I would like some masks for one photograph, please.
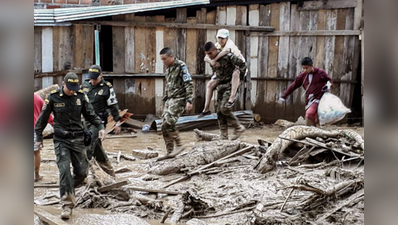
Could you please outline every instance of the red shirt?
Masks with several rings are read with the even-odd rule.
[[[322,88],[326,85],[327,81],[330,81],[330,83],[334,83],[333,82],[331,78],[324,70],[314,67],[313,66],[313,70],[312,74],[313,74],[311,83],[310,85],[309,79],[309,75],[308,75],[304,72],[300,73],[293,83],[291,84],[281,97],[285,99],[286,99],[286,97],[290,95],[293,91],[301,86],[306,90],[305,94],[306,100],[306,105],[310,101],[316,100],[320,100],[324,93],[323,91],[322,93]]]
[[[39,95],[35,94],[34,95],[34,127],[35,125],[37,120],[40,114],[42,109],[45,102],[44,101]],[[53,118],[51,114],[48,121],[49,124],[53,125]]]

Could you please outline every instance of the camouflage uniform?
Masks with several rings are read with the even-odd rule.
[[[162,116],[163,121],[162,124],[162,132],[168,154],[172,152],[174,148],[174,141],[178,148],[181,144],[178,131],[176,130],[175,125],[178,119],[184,111],[187,103],[188,102],[192,103],[193,84],[191,75],[189,73],[187,67],[184,62],[177,59],[175,59],[175,64],[166,68],[166,82],[165,93],[163,98],[164,106],[164,110]]]
[[[100,129],[104,129],[101,119],[96,115],[92,106],[89,102],[88,97],[80,90],[72,96],[65,95],[62,88],[51,92],[45,101],[42,111],[36,123],[35,130],[37,138],[37,142],[42,142],[43,138],[42,133],[46,126],[49,117],[52,111],[54,115],[54,147],[57,165],[59,170],[60,196],[64,206],[73,207],[75,202],[74,197],[74,188],[81,184],[87,175],[88,164],[84,142],[83,125],[81,119],[81,115],[91,123],[95,125]],[[73,178],[70,169],[70,162],[73,166]]]
[[[107,109],[109,109],[113,117],[114,121],[119,121],[121,119],[119,115],[118,101],[117,101],[115,92],[110,82],[106,82],[103,78],[97,85],[94,86],[90,83],[88,78],[82,85],[81,88],[87,95],[94,109],[96,114],[101,118],[105,127],[108,119],[108,114]],[[107,173],[112,176],[115,176],[114,170],[102,145],[101,141],[98,137],[98,128],[94,125],[87,121],[85,121],[86,128],[91,131],[93,136],[91,144],[87,151],[87,155],[89,160],[94,156],[100,167]]]
[[[225,106],[228,101],[231,94],[231,82],[233,71],[239,66],[240,74],[244,76],[246,69],[246,65],[244,61],[231,53],[229,53],[223,57],[218,60],[220,67],[211,67],[216,74],[218,80],[217,93],[217,117],[221,132],[221,139],[228,139],[228,122],[235,128],[234,135],[231,139],[233,140],[237,139],[244,130],[244,127],[240,124],[238,120],[232,112],[232,109]]]

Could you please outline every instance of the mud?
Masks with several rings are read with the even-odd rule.
[[[214,208],[215,212],[207,214],[216,216],[204,219],[194,214],[187,218],[182,219],[178,224],[184,224],[191,218],[197,218],[209,224],[250,224],[255,216],[253,209],[232,214],[217,216],[219,214],[243,208],[256,207],[260,203],[269,208],[268,213],[280,214],[279,209],[290,191],[286,187],[294,184],[299,176],[314,177],[321,181],[317,186],[325,188],[337,182],[334,176],[327,175],[327,168],[322,170],[301,168],[297,169],[291,169],[277,164],[275,170],[265,174],[260,174],[253,168],[258,162],[259,157],[254,154],[250,157],[238,156],[235,160],[224,164],[208,172],[193,176],[189,180],[177,183],[166,190],[183,192],[192,189],[210,206]],[[124,155],[132,156],[132,150],[148,149],[160,155],[165,154],[163,138],[154,132],[144,133],[138,132],[136,138],[106,139],[103,144],[108,153],[115,170],[124,167],[130,168],[131,172],[116,174],[116,181],[129,180],[132,186],[154,189],[159,189],[170,181],[182,177],[183,173],[164,175],[164,176],[148,174],[148,166],[156,159],[139,159],[132,161],[121,159],[119,164],[114,156],[120,151]],[[150,198],[163,201],[164,211],[156,211],[144,206],[138,206],[125,209],[121,212],[106,210],[76,209],[70,224],[139,224],[128,221],[128,215],[134,215],[140,217],[152,225],[159,224],[165,212],[166,207],[176,208],[180,196],[174,196],[163,194],[150,194],[143,192],[136,192]],[[58,171],[55,161],[52,139],[45,139],[42,157],[41,174],[45,177],[39,184],[58,182]],[[286,129],[278,126],[271,125],[248,129],[239,140],[256,146],[259,138],[271,142]],[[344,223],[339,218],[342,214],[346,223],[363,224],[363,202],[361,201],[353,207],[345,207],[330,218],[328,222]],[[294,207],[311,194],[300,190],[294,190],[285,206],[285,214],[295,214]],[[34,193],[35,200],[50,195],[59,195],[58,188],[35,188]],[[192,148],[197,141],[193,131],[181,132],[182,141]],[[46,206],[46,210],[56,216],[60,213],[60,204],[55,204],[50,206]],[[363,137],[365,128],[341,127],[330,126],[325,129],[353,129]],[[339,180],[352,179],[352,173],[346,173],[342,171]],[[354,173],[363,174],[363,166],[355,169]],[[218,134],[217,127],[206,131]],[[333,203],[325,204],[325,208],[333,208]],[[39,220],[35,217],[35,225],[41,225]],[[348,161],[341,169],[351,166]],[[164,224],[169,224],[171,213]],[[109,223],[101,223],[106,220]]]

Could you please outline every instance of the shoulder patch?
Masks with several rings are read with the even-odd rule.
[[[189,73],[188,69],[185,65],[185,63],[183,67],[182,65],[182,71],[183,77],[182,77],[184,82],[187,82],[192,81],[192,78],[190,74]]]
[[[106,85],[110,87],[112,87],[112,84],[110,82],[106,82]]]

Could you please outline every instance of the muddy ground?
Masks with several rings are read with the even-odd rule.
[[[323,176],[325,172],[312,169],[299,171],[281,166],[277,166],[276,170],[266,174],[261,174],[252,168],[259,161],[255,157],[249,158],[241,156],[237,162],[232,162],[220,167],[216,173],[201,174],[193,176],[190,180],[182,181],[166,189],[173,191],[181,191],[194,190],[199,197],[215,210],[206,215],[217,215],[240,207],[255,206],[261,203],[265,204],[269,201],[275,201],[275,209],[280,208],[290,190],[282,188],[295,182],[298,177]],[[165,153],[162,136],[155,132],[143,133],[139,130],[136,138],[124,138],[108,139],[103,142],[115,169],[126,167],[130,168],[132,172],[120,173],[116,174],[116,181],[128,180],[131,186],[154,189],[159,189],[170,181],[182,176],[182,174],[175,174],[162,176],[149,174],[146,172],[154,159],[130,161],[122,159],[118,165],[116,156],[119,151],[125,155],[132,156],[132,149],[145,149],[149,147],[161,155]],[[131,222],[127,215],[134,215],[141,218],[151,224],[159,224],[165,213],[166,207],[175,208],[181,195],[164,195],[148,194],[144,192],[137,192],[153,199],[163,201],[163,210],[155,209],[145,206],[130,205],[125,207],[116,207],[112,211],[105,209],[75,209],[71,220],[65,222],[69,224],[140,224]],[[45,139],[42,157],[41,173],[45,178],[36,184],[49,184],[58,183],[58,171],[55,160],[52,139]],[[249,128],[239,140],[256,146],[259,138],[272,142],[286,129],[276,125],[266,125],[261,127]],[[209,224],[249,224],[253,217],[253,209],[228,215],[203,218],[193,215],[181,220],[178,224],[185,224],[189,218],[199,218]],[[363,224],[363,203],[359,202],[353,210],[345,209],[339,210],[337,218],[344,217],[340,219],[331,219],[336,224]],[[304,195],[309,195],[307,191],[293,191],[284,207],[287,214],[291,215],[295,214],[294,209]],[[34,193],[35,200],[39,200],[46,196],[57,195],[45,201],[57,201],[58,188],[35,188]],[[193,131],[181,132],[181,139],[190,146],[195,146],[197,140]],[[61,210],[60,203],[51,205],[39,207],[57,218]],[[357,127],[331,126],[324,129],[352,129],[364,137],[364,127]],[[343,170],[348,168],[356,173],[363,173],[363,166],[357,167],[346,163],[341,169]],[[215,127],[204,131],[218,134],[218,129]],[[42,223],[35,215],[35,224]],[[170,215],[164,224],[169,224]]]

